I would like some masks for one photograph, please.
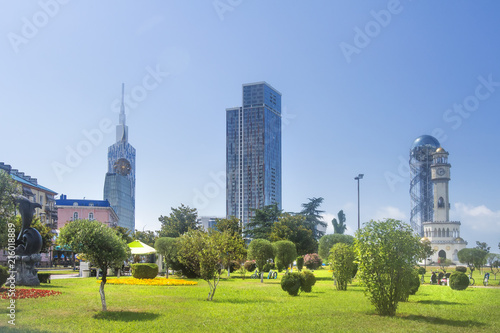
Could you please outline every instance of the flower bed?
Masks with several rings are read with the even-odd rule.
[[[0,289],[0,298],[5,299],[16,299],[37,298],[60,295],[61,293],[62,292],[52,290],[34,289],[17,289],[16,287],[15,294],[11,297],[9,297],[9,289],[1,288]]]
[[[138,279],[131,277],[133,278],[119,278],[107,279],[107,283],[111,284],[134,285],[140,285],[163,286],[172,286],[193,285],[197,285],[198,282],[179,279],[169,279],[158,277],[151,279]],[[101,281],[96,281],[99,282]]]

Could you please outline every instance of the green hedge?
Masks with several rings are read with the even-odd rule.
[[[466,289],[469,285],[469,279],[465,273],[457,271],[450,275],[450,287],[454,290],[462,290]]]
[[[0,287],[4,285],[7,280],[7,279],[9,276],[8,269],[6,267],[2,266],[0,266]]]
[[[132,264],[131,266],[132,270],[132,274],[134,278],[143,279],[151,279],[155,278],[158,274],[158,267],[156,264],[148,263],[139,263],[137,264]]]

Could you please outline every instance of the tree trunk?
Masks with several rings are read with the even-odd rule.
[[[100,292],[102,307],[102,311],[107,311],[107,309],[105,297],[104,286],[106,282],[107,270],[105,267],[103,270],[101,283],[100,286]]]
[[[228,273],[227,277],[230,278],[230,271],[231,265],[229,262],[228,267],[227,269]]]
[[[169,276],[169,266],[168,261],[165,261],[166,271],[166,277],[168,280]]]
[[[261,283],[263,283],[263,272],[259,273],[261,274]]]

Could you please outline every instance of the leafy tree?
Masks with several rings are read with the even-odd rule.
[[[42,253],[48,253],[52,244],[52,240],[55,235],[52,230],[48,225],[44,224],[39,220],[41,219],[37,217],[32,220],[31,227],[36,229],[42,237],[42,247],[40,251]],[[19,215],[14,218],[15,232],[17,236],[21,232],[22,224],[22,219]]]
[[[120,226],[117,225],[112,227],[117,233],[124,241],[127,244],[133,241],[132,232],[127,228]]]
[[[488,265],[489,265],[492,272],[493,272],[494,265],[492,264],[496,263],[494,262],[500,260],[500,254],[490,253],[488,253],[486,257],[486,261]]]
[[[411,288],[412,272],[420,253],[420,239],[414,235],[412,228],[398,220],[387,219],[383,221],[371,221],[365,224],[365,227],[357,231],[355,241],[355,246],[359,263],[358,274],[362,283],[366,287],[365,291],[375,307],[378,314],[394,316],[397,308],[398,302],[406,296]]]
[[[277,221],[279,216],[281,215],[281,211],[278,207],[277,203],[265,206],[260,209],[253,209],[254,215],[251,219],[247,224],[244,231],[245,237],[257,239],[264,239],[269,240],[273,224]]]
[[[460,262],[467,264],[472,274],[475,269],[480,269],[485,263],[487,252],[484,250],[477,248],[465,248],[457,252],[457,256]]]
[[[102,272],[102,278],[100,286],[100,292],[102,307],[102,311],[107,311],[104,289],[107,277],[107,268],[112,267],[121,266],[122,262],[128,257],[130,251],[126,243],[119,237],[115,231],[98,221],[80,220],[76,220],[65,225],[61,230],[59,240],[61,244],[69,246],[74,252],[84,254],[88,260],[98,267]]]
[[[341,290],[345,291],[347,288],[347,284],[351,282],[353,277],[353,272],[356,267],[355,261],[356,257],[356,254],[353,246],[343,243],[336,243],[331,249],[329,258],[330,264],[336,283],[337,290]]]
[[[280,264],[286,267],[286,271],[288,274],[288,267],[293,264],[293,262],[297,257],[297,252],[295,244],[293,242],[286,240],[283,240],[272,243],[274,249],[275,259],[277,264]]]
[[[435,253],[435,250],[432,248],[430,240],[427,239],[422,241],[421,240],[421,244],[420,249],[421,247],[419,259],[422,260],[426,260]]]
[[[319,245],[318,254],[325,262],[329,259],[330,251],[335,244],[340,243],[344,243],[350,245],[354,244],[354,237],[349,235],[340,234],[336,233],[338,234],[334,234],[324,235],[319,241]]]
[[[482,242],[476,241],[476,246],[475,248],[486,251],[488,254],[490,250],[492,248],[488,246],[486,242]]]
[[[169,268],[172,267],[172,263],[176,261],[177,254],[179,249],[179,245],[178,238],[164,237],[160,237],[155,242],[154,247],[163,257],[165,263],[166,269],[166,278],[169,279]]]
[[[318,230],[318,225],[325,227],[328,225],[324,222],[320,220],[322,220],[321,213],[325,212],[318,209],[324,199],[322,197],[316,198],[308,198],[309,202],[302,204],[303,210],[298,214],[305,216],[306,219],[305,224],[306,228],[312,231],[312,235],[315,240],[319,240],[324,234],[324,232]]]
[[[223,236],[221,239],[223,243],[221,244],[222,252],[220,257],[223,267],[227,267],[228,278],[230,276],[231,269],[230,267],[232,262],[235,261],[241,262],[245,258],[246,254],[245,243],[240,233],[233,233],[234,230],[226,229],[226,231],[222,232]]]
[[[234,216],[230,216],[229,218],[220,219],[216,219],[216,229],[221,232],[229,231],[232,234],[237,234],[241,236],[242,234],[242,226],[240,220]]]
[[[159,235],[161,237],[179,237],[190,229],[194,230],[198,229],[197,218],[197,209],[182,205],[177,208],[171,208],[172,211],[169,216],[160,216],[159,219],[162,225]]]
[[[254,239],[249,243],[247,255],[248,260],[255,260],[257,266],[261,277],[261,283],[263,283],[263,274],[264,266],[268,260],[274,258],[274,250],[272,244],[268,240],[262,239]]]
[[[180,255],[181,262],[191,267],[197,271],[200,277],[208,282],[210,289],[208,295],[207,300],[212,300],[220,280],[221,268],[221,256],[224,252],[224,244],[228,242],[224,239],[230,234],[211,230],[208,233],[201,230],[190,230],[182,235],[180,239],[181,244]]]
[[[155,242],[158,238],[158,236],[157,232],[149,230],[144,231],[140,231],[136,229],[133,235],[133,238],[142,242],[152,247],[154,247]]]
[[[16,211],[16,207],[14,195],[16,194],[20,194],[20,188],[11,177],[8,173],[3,170],[0,170],[0,248],[7,247],[8,223],[13,223],[15,217]]]
[[[296,245],[297,253],[300,255],[317,252],[317,242],[312,236],[312,231],[306,228],[304,224],[305,222],[305,217],[301,215],[293,215],[289,213],[284,213],[279,216],[278,221],[273,224],[269,238],[270,241],[274,242],[282,240],[288,240]]]
[[[347,228],[346,223],[345,225],[346,220],[345,213],[344,215],[343,210],[340,210],[338,213],[338,222],[336,218],[335,217],[332,221],[332,224],[334,229],[334,233],[337,234],[344,234],[344,233]]]

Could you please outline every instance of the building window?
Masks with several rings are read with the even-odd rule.
[[[445,204],[444,206],[444,200],[441,196],[438,200],[438,208],[444,208]]]
[[[94,216],[93,212],[89,212],[89,214],[88,219],[92,221],[93,219],[94,221]]]
[[[74,212],[73,216],[73,220],[78,220],[78,212]]]

